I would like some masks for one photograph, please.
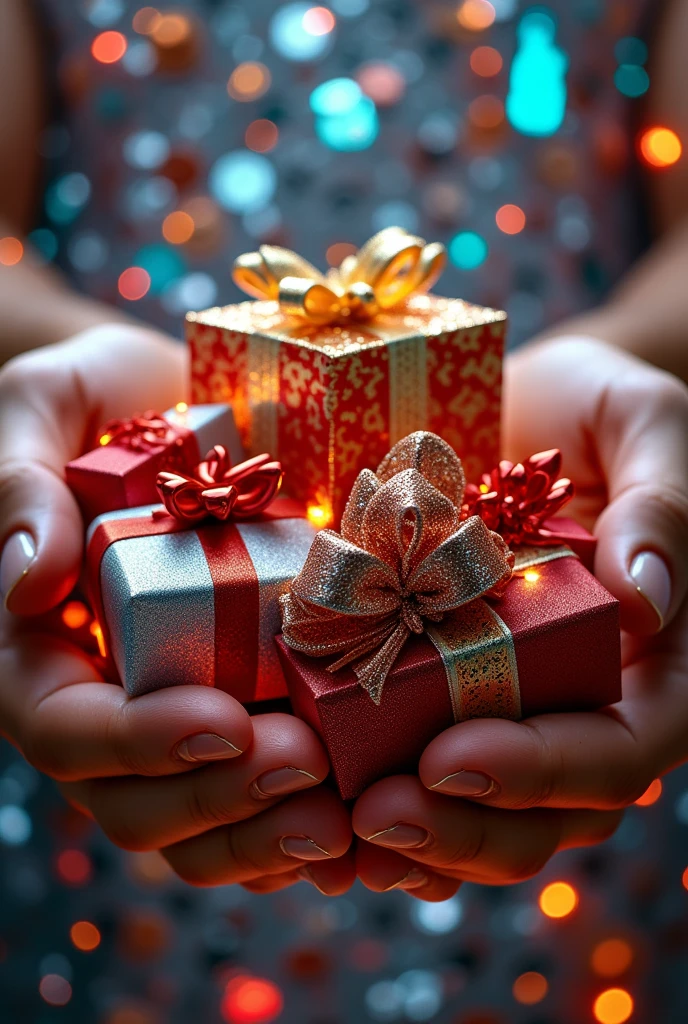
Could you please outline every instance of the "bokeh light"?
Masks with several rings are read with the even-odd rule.
[[[496,13],[493,4],[485,0],[463,0],[457,11],[457,19],[460,26],[470,31],[481,31],[490,27],[495,20]]]
[[[482,236],[472,231],[463,231],[454,236],[449,244],[448,251],[451,262],[461,270],[474,270],[484,263],[488,255],[488,244]]]
[[[683,886],[687,891],[688,889],[688,866],[684,871],[682,875],[682,882]]]
[[[350,114],[361,101],[363,93],[360,85],[352,79],[343,77],[326,81],[312,91],[309,102],[312,111],[318,116],[336,116]]]
[[[78,629],[84,626],[90,619],[90,614],[87,608],[81,601],[74,600],[69,602],[62,608],[62,620],[67,628],[74,629]]]
[[[222,155],[212,166],[209,175],[209,185],[211,193],[224,208],[237,213],[251,213],[262,209],[268,205],[274,196],[277,184],[277,175],[271,162],[263,155],[247,150],[239,150]]]
[[[362,91],[366,95],[379,106],[387,107],[396,104],[404,95],[406,83],[404,77],[398,69],[389,63],[381,62],[371,62],[362,66],[356,73],[356,79]]]
[[[633,949],[626,940],[618,938],[610,938],[598,943],[593,950],[591,957],[591,967],[596,974],[603,977],[615,977],[625,972],[632,964],[634,957]]]
[[[245,134],[245,143],[247,148],[255,152],[262,153],[268,152],[276,146],[279,140],[279,129],[273,121],[263,118],[251,122],[247,127]]]
[[[22,243],[18,238],[11,236],[0,238],[0,265],[7,267],[14,266],[20,262],[24,253],[24,248]]]
[[[107,655],[107,649],[103,632],[99,623],[94,619],[89,628],[97,643],[100,656],[106,659]]]
[[[315,36],[322,36],[332,32],[336,25],[336,19],[331,11],[327,7],[319,6],[315,6],[306,11],[303,17],[303,26],[305,31]]]
[[[682,144],[678,136],[669,128],[657,126],[645,130],[640,137],[640,152],[646,163],[653,167],[662,168],[675,164],[682,155]]]
[[[359,151],[370,147],[378,136],[379,124],[375,103],[362,90],[358,83],[348,78],[337,78],[322,83],[311,93],[310,100],[311,109],[315,114],[315,131],[322,142],[330,148],[339,151]]]
[[[309,521],[315,528],[319,529],[328,526],[332,518],[330,513],[326,506],[312,504],[307,507],[307,517]]]
[[[331,49],[334,34],[332,28],[321,31],[329,23],[328,17],[334,19],[330,11],[304,2],[282,4],[271,18],[269,29],[270,42],[276,52],[286,59],[298,62],[312,61],[324,57]]]
[[[123,299],[130,301],[137,301],[141,299],[149,292],[151,285],[150,274],[143,268],[137,266],[128,268],[121,273],[118,280],[118,290]]]
[[[132,21],[132,28],[138,33],[144,35],[150,34],[153,30],[160,17],[160,12],[154,7],[147,6],[139,9],[134,15]]]
[[[635,802],[636,806],[643,807],[647,807],[652,805],[658,801],[661,795],[663,787],[660,779],[655,779],[648,787],[645,791]]]
[[[646,43],[641,39],[637,37],[623,37],[616,42],[614,49],[614,56],[619,64],[642,65],[646,63],[648,56],[648,48]]]
[[[229,95],[237,101],[246,102],[257,99],[264,95],[270,87],[271,81],[270,71],[264,64],[256,62],[244,62],[236,67],[230,76],[227,87]]]
[[[529,971],[520,975],[513,983],[512,992],[515,1000],[524,1005],[534,1005],[542,1001],[548,993],[548,983],[545,977],[540,973],[533,971]]]
[[[556,44],[556,24],[548,12],[541,8],[533,8],[524,14],[518,26],[518,48],[511,65],[506,110],[508,118],[514,129],[527,136],[544,137],[554,134],[561,126],[565,115],[567,98],[566,76],[568,57]]]
[[[503,64],[503,60],[499,51],[492,47],[488,46],[479,46],[472,51],[470,57],[470,66],[472,71],[481,77],[492,77],[497,75],[502,70]]]
[[[179,46],[187,41],[192,31],[190,20],[182,14],[170,13],[153,17],[148,31],[156,45],[164,49],[171,49]]]
[[[616,71],[614,77],[615,86],[622,95],[632,98],[636,98],[645,94],[649,88],[650,82],[649,76],[646,70],[642,67],[636,65],[626,64],[622,64]]]
[[[127,41],[123,34],[117,31],[109,30],[101,33],[92,41],[91,52],[95,60],[104,64],[113,64],[120,60],[125,54],[127,47]]]
[[[72,988],[68,980],[57,974],[47,974],[41,978],[39,985],[39,990],[40,994],[46,1003],[53,1006],[65,1006],[70,1000],[72,996]]]
[[[490,130],[496,128],[504,122],[505,113],[502,100],[496,96],[487,94],[475,98],[470,104],[468,110],[468,116],[471,123],[477,128]]]
[[[101,939],[101,934],[98,928],[92,923],[85,920],[74,922],[70,930],[70,937],[72,942],[76,948],[83,952],[90,952],[96,949],[100,945]]]
[[[593,1010],[595,1020],[602,1024],[623,1024],[630,1019],[634,1008],[634,1003],[632,997],[626,990],[619,988],[611,988],[601,993],[595,1000]]]
[[[172,283],[182,277],[186,270],[186,265],[184,260],[177,249],[164,244],[153,244],[141,247],[134,255],[136,266],[143,269],[149,275],[149,290],[152,295],[159,295]]]
[[[275,983],[267,979],[243,975],[239,975],[228,982],[222,999],[221,1012],[227,1024],[269,1024],[280,1016],[284,1003],[281,991]]]
[[[338,267],[343,261],[343,260],[357,252],[357,248],[353,243],[345,242],[337,242],[330,245],[326,252],[326,257],[327,261],[330,266]]]
[[[83,886],[91,879],[93,872],[91,861],[87,854],[78,849],[67,849],[60,852],[56,860],[56,868],[59,878],[67,884],[75,886]]]
[[[568,883],[560,881],[548,884],[539,895],[539,906],[542,912],[548,917],[555,919],[563,918],[571,914],[575,909],[578,903],[578,896],[576,890]]]
[[[526,222],[525,212],[518,206],[514,204],[505,204],[497,210],[495,217],[497,227],[505,234],[512,235],[520,233],[524,229]]]
[[[165,240],[171,244],[176,245],[180,245],[189,241],[192,237],[194,233],[194,222],[191,216],[185,211],[179,210],[171,213],[165,217],[162,226],[162,234]]]

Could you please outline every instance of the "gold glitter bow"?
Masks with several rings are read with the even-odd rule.
[[[400,305],[414,293],[427,292],[439,277],[446,262],[445,247],[439,243],[429,243],[399,227],[391,227],[378,232],[354,255],[347,257],[340,266],[324,275],[299,255],[290,250],[264,244],[258,251],[244,254],[235,261],[233,275],[235,282],[246,292],[255,298],[277,300],[286,315],[300,318],[320,326],[350,320],[371,320],[381,311]]]
[[[448,444],[430,432],[418,431],[398,442],[374,472],[363,469],[355,482],[342,519],[341,534],[326,529],[317,534],[303,568],[291,584],[290,592],[282,597],[284,641],[291,647],[312,656],[342,655],[329,669],[333,672],[351,662],[360,683],[379,705],[385,680],[409,635],[425,631],[427,622],[440,622],[446,613],[486,595],[501,596],[511,577],[515,558],[499,535],[490,531],[477,515],[460,522],[466,481],[460,461]]]

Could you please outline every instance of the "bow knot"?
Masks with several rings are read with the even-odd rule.
[[[242,255],[234,262],[233,275],[235,282],[246,292],[255,298],[277,300],[284,313],[320,326],[339,322],[372,320],[379,312],[403,304],[412,294],[427,292],[441,274],[446,261],[445,248],[439,243],[428,243],[397,226],[379,231],[356,254],[346,258],[339,267],[324,275],[296,253],[280,247],[264,245],[257,251]]]
[[[328,529],[317,534],[305,564],[282,599],[284,640],[289,646],[310,655],[340,654],[331,671],[352,663],[356,676],[375,702],[379,704],[386,676],[411,633],[423,633],[426,620],[439,623],[446,613],[485,595],[500,596],[512,576],[514,557],[502,539],[475,516],[460,522],[465,480],[460,461],[448,444],[432,433],[418,431],[397,443],[375,473],[363,469],[355,483],[343,516],[340,534]]]
[[[216,445],[190,474],[163,471],[158,474],[156,484],[161,499],[168,513],[184,523],[195,524],[210,516],[224,522],[231,518],[240,520],[252,517],[263,511],[272,501],[280,488],[282,477],[281,463],[272,460],[269,454],[261,454],[232,468],[228,454],[224,446]]]
[[[137,451],[150,451],[164,446],[169,443],[180,439],[180,435],[176,428],[162,415],[153,410],[149,410],[140,415],[129,418],[115,419],[108,421],[101,430],[101,444],[110,444],[128,448]]]

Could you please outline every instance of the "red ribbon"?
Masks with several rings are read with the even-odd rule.
[[[107,435],[109,439],[108,443],[138,451],[152,451],[180,439],[183,435],[164,416],[153,410],[149,410],[142,414],[128,419],[114,419],[105,424],[101,431],[101,435]]]
[[[574,484],[567,478],[559,478],[562,460],[561,452],[556,448],[533,455],[526,462],[515,464],[504,459],[491,473],[483,475],[481,485],[468,484],[465,495],[464,516],[479,515],[490,529],[499,533],[510,547],[522,544],[546,545],[558,542],[553,531],[545,529],[543,524],[559,512],[574,496]]]
[[[168,513],[183,523],[193,524],[211,516],[221,521],[247,519],[259,514],[273,501],[281,485],[282,472],[281,463],[272,460],[269,454],[260,454],[230,469],[229,455],[223,446],[216,445],[190,474],[163,471],[158,474],[156,484],[161,499]]]

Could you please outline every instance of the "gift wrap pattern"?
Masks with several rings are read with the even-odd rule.
[[[186,330],[192,358],[192,397],[194,402],[230,402],[248,455],[269,451],[283,463],[286,491],[296,499],[324,507],[337,523],[359,470],[376,466],[394,443],[414,430],[427,429],[440,434],[461,456],[468,478],[475,479],[498,462],[501,384],[506,313],[432,295],[416,295],[401,309],[379,313],[372,322],[353,326],[311,326],[286,318],[275,301],[247,302],[186,315]]]
[[[218,686],[244,702],[286,696],[286,688],[272,638],[280,631],[279,597],[302,566],[316,532],[306,519],[294,515],[294,502],[278,499],[264,517],[255,521],[216,523],[188,530],[170,516],[152,517],[161,505],[108,513],[97,518],[88,530],[87,551],[94,602],[99,611],[108,652],[128,693],[133,696],[173,684]]]

